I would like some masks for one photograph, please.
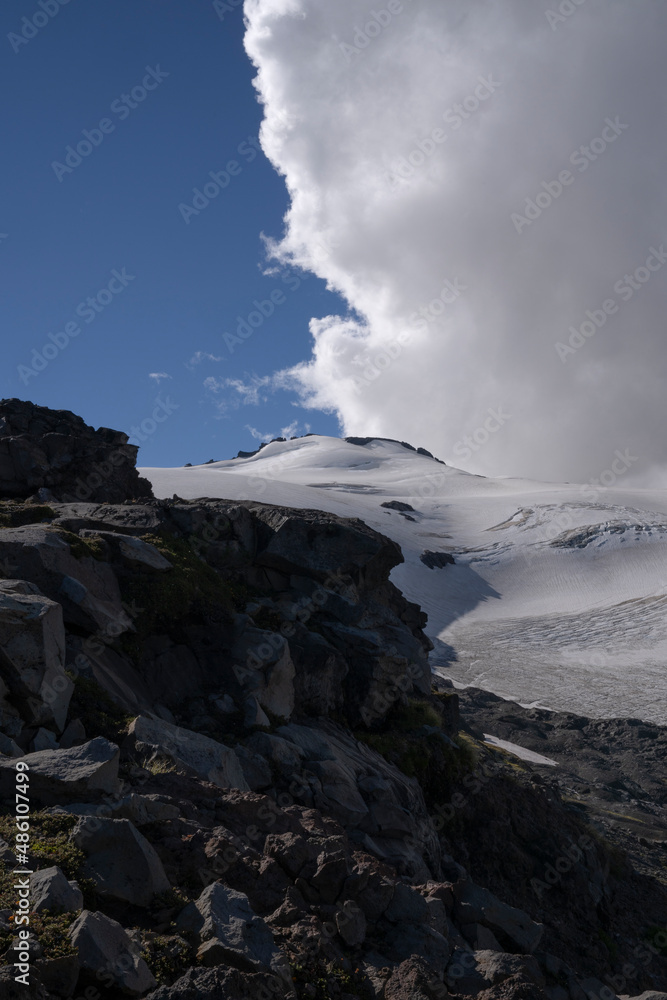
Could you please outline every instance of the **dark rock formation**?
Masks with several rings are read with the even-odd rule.
[[[41,489],[49,490],[56,498],[115,502],[152,496],[152,489],[148,481],[140,477],[135,467],[138,447],[128,444],[127,434],[105,428],[95,430],[70,411],[54,410],[17,399],[0,400],[0,497],[27,498]]]
[[[420,561],[426,565],[429,569],[442,568],[446,566],[455,564],[455,559],[450,553],[425,550],[420,556]]]
[[[658,873],[637,872],[560,796],[568,787],[484,744],[485,713],[515,739],[521,726],[536,748],[549,751],[548,732],[556,733],[555,748],[574,756],[597,740],[590,780],[604,772],[604,734],[628,744],[621,771],[658,810],[664,803],[664,780],[630,759],[651,744],[650,763],[662,762],[664,735],[652,727],[571,720],[562,725],[537,713],[503,718],[490,703],[463,696],[482,728],[460,733],[459,697],[443,680],[432,686],[423,611],[406,600],[388,578],[403,558],[398,545],[358,520],[249,502],[139,498],[99,496],[90,501],[18,502],[36,487],[28,472],[20,484],[13,465],[14,496],[0,507],[0,694],[0,995],[56,1000],[140,996],[155,1000],[441,1000],[448,995],[513,1000],[606,1000],[667,987],[667,893]],[[15,894],[17,773],[29,775],[30,831],[21,863],[31,871],[30,987],[14,984],[17,899]],[[43,410],[9,401],[31,430],[22,446],[28,455]],[[81,468],[72,459],[62,480],[89,474],[92,450],[84,450]],[[619,755],[606,747],[609,780]]]

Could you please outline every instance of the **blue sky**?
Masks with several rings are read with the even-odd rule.
[[[296,432],[338,433],[335,418],[294,406],[292,394],[278,391],[258,406],[246,405],[233,387],[219,387],[224,379],[250,380],[298,362],[309,355],[308,319],[345,309],[318,278],[289,271],[265,277],[266,258],[260,233],[279,238],[288,201],[284,183],[258,148],[257,137],[262,111],[251,82],[255,73],[243,50],[243,15],[240,6],[218,13],[210,0],[72,0],[54,13],[57,1],[11,0],[0,10],[4,107],[3,203],[0,212],[0,260],[4,277],[4,328],[0,395],[76,412],[89,424],[139,432],[141,465],[175,465],[228,457],[257,445],[247,425],[273,435],[297,420]],[[153,430],[151,416],[160,398],[171,414]],[[239,316],[247,321],[251,313],[252,335],[237,339]],[[195,202],[195,188],[216,196]]]

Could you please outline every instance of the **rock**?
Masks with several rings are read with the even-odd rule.
[[[246,895],[229,888],[220,882],[215,882],[204,890],[196,902],[189,904],[181,913],[176,921],[179,931],[196,935],[203,943],[212,942],[200,955],[215,955],[216,964],[225,963],[247,971],[252,971],[272,969],[286,982],[291,982],[288,968],[283,955],[276,947],[270,930],[266,923],[253,912]]]
[[[67,932],[77,951],[81,967],[93,973],[104,971],[118,988],[136,997],[156,986],[156,982],[145,962],[141,957],[138,946],[133,943],[120,924],[101,913],[84,910]]]
[[[75,815],[86,816],[99,816],[118,819],[123,818],[129,819],[137,826],[143,825],[155,822],[163,822],[178,818],[180,814],[178,807],[172,804],[163,802],[157,794],[145,795],[133,792],[121,798],[113,799],[101,805],[86,803],[73,803],[64,807],[65,811]]]
[[[445,552],[437,552],[426,550],[420,555],[420,561],[430,569],[443,568],[449,565],[455,565],[455,558],[449,553]]]
[[[290,652],[295,669],[294,686],[295,705],[299,714],[315,717],[328,715],[344,706],[344,683],[349,671],[349,665],[343,654],[321,635],[308,631],[306,627],[302,626],[297,628],[294,636],[289,641]]]
[[[658,991],[651,991],[649,990],[636,997],[630,998],[630,1000],[667,1000],[667,993]]]
[[[290,777],[300,770],[303,753],[301,749],[283,738],[272,734],[256,732],[246,742],[247,749],[260,756],[284,775]]]
[[[51,1000],[42,981],[33,965],[29,974],[29,982],[27,986],[15,981],[16,970],[10,965],[0,967],[0,996],[5,1000]]]
[[[83,906],[83,895],[75,881],[68,881],[59,867],[55,866],[45,869],[41,869],[30,876],[31,903],[33,911],[38,912],[45,910],[55,912],[61,912],[80,911]]]
[[[379,506],[401,512],[415,512],[415,509],[410,504],[400,501],[393,500],[381,503]]]
[[[429,912],[426,900],[419,892],[402,882],[398,882],[395,886],[392,899],[384,914],[387,919],[394,923],[405,922],[416,924],[427,923]]]
[[[139,477],[135,466],[138,447],[129,444],[127,434],[105,428],[95,430],[68,410],[54,410],[17,399],[0,400],[0,496],[25,498],[45,487],[64,500],[68,494],[83,500],[118,502],[135,497],[152,497],[152,489],[148,481]]]
[[[442,1000],[447,994],[441,978],[423,958],[413,957],[403,961],[391,975],[386,984],[382,995],[385,1000]]]
[[[144,1000],[286,1000],[295,996],[292,991],[287,992],[284,985],[277,976],[266,973],[245,973],[226,966],[219,966],[215,968],[191,968],[171,986],[163,986],[148,995]]]
[[[251,628],[244,631],[232,648],[232,656],[236,664],[235,674],[244,691],[253,695],[264,710],[287,721],[291,718],[295,704],[294,682],[295,670],[287,641],[282,635],[255,628]]]
[[[239,762],[248,787],[253,791],[269,788],[273,783],[271,767],[264,757],[259,754],[254,753],[239,743],[234,749]]]
[[[0,732],[0,754],[12,757],[19,757],[23,756],[24,752],[14,740]]]
[[[475,996],[511,980],[517,985],[521,983],[528,983],[540,990],[545,986],[545,978],[536,959],[532,956],[527,956],[495,952],[490,950],[482,950],[471,953],[458,951],[454,953],[447,970],[447,981],[453,992],[462,993]],[[494,996],[500,995],[488,993]]]
[[[62,609],[58,603],[38,593],[29,593],[1,589],[0,594],[0,675],[12,696],[16,699],[24,718],[31,724],[53,723],[60,731],[65,725],[69,703],[73,690],[73,683],[64,671],[65,637]],[[3,581],[8,584],[20,581]]]
[[[80,745],[86,741],[86,735],[85,728],[81,720],[77,718],[70,721],[61,735],[59,742],[61,748],[66,749]]]
[[[94,530],[85,528],[78,533],[84,538],[102,538],[128,563],[132,566],[142,566],[158,572],[162,572],[173,569],[173,564],[163,556],[155,546],[140,538],[115,532]]]
[[[139,906],[148,907],[155,896],[170,889],[170,885],[159,857],[150,843],[143,837],[129,820],[98,817],[82,817],[72,831],[71,840],[88,855],[82,871],[93,880],[99,893]]]
[[[444,969],[451,953],[451,949],[448,941],[444,936],[425,924],[416,925],[408,922],[401,922],[393,927],[386,937],[386,944],[392,957],[396,960],[401,961],[418,955],[423,958],[436,969]]]
[[[138,714],[151,710],[153,700],[145,680],[131,662],[115,650],[95,641],[91,643],[74,636],[70,635],[67,642],[67,665],[74,672],[95,681],[119,707],[129,714]]]
[[[80,963],[76,954],[72,954],[53,958],[46,956],[35,963],[36,972],[50,994],[54,994],[60,997],[69,997],[73,995],[80,973]]]
[[[24,755],[22,759],[28,764],[30,779],[30,793],[33,803],[51,805],[74,801],[88,797],[97,798],[102,792],[115,793],[118,783],[119,748],[101,736],[82,745],[68,749],[46,750]],[[13,796],[16,776],[15,762],[0,760],[0,797]]]
[[[200,777],[222,788],[236,788],[242,790],[250,790],[240,762],[233,750],[206,736],[178,727],[163,720],[151,719],[139,715],[132,723],[129,730],[128,743],[140,744],[156,753],[166,756],[179,766],[192,770]]]
[[[523,911],[502,902],[490,892],[475,885],[470,881],[462,881],[455,886],[455,895],[457,902],[455,914],[460,923],[480,923],[488,927],[497,935],[505,935],[519,948],[528,953],[534,952],[541,940],[544,930],[543,925],[535,922]]]
[[[246,729],[252,728],[256,726],[270,728],[270,721],[268,717],[261,707],[256,697],[250,696],[244,702],[244,725]]]
[[[58,749],[59,744],[54,733],[47,729],[40,727],[33,738],[30,743],[30,748],[31,752],[37,752],[41,750],[54,749]]]
[[[359,947],[364,941],[366,936],[367,924],[364,913],[354,901],[348,900],[343,905],[336,913],[335,920],[337,929],[340,936],[349,947]]]
[[[52,527],[26,526],[3,529],[0,533],[0,560],[7,560],[16,566],[18,574],[36,584],[42,593],[62,606],[64,622],[113,638],[133,628],[132,622],[123,608],[118,582],[110,565],[87,554],[82,542]],[[76,546],[73,553],[69,541]]]

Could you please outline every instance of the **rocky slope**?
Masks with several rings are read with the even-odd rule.
[[[0,845],[0,996],[49,998],[187,998],[431,1000],[449,995],[561,1000],[630,995],[667,987],[667,891],[656,876],[638,871],[536,770],[486,745],[459,717],[457,693],[432,686],[424,614],[389,582],[389,571],[403,559],[398,545],[357,520],[251,502],[155,500],[137,476],[103,469],[105,448],[128,447],[117,432],[82,430],[76,418],[13,400],[0,404],[1,501],[0,506]],[[28,774],[29,840],[15,822],[17,774]],[[24,844],[29,896],[13,873]],[[29,985],[15,982],[17,957],[30,963]],[[61,434],[54,459],[44,441]],[[82,486],[94,492],[80,499],[72,491]]]

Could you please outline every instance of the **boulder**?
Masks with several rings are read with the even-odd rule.
[[[88,798],[99,798],[103,792],[114,793],[118,785],[119,747],[102,737],[97,737],[82,745],[68,749],[46,750],[21,756],[28,766],[30,795],[34,804],[56,805]],[[0,760],[0,797],[13,796],[16,777],[15,760]]]
[[[60,868],[56,866],[45,869],[41,869],[30,876],[31,906],[36,913],[45,910],[55,912],[61,912],[80,911],[83,906],[83,896],[76,882],[67,880]]]
[[[88,803],[73,803],[64,807],[65,811],[78,816],[100,816],[117,819],[123,818],[131,820],[136,826],[144,825],[155,822],[164,822],[177,818],[180,814],[178,807],[172,804],[162,801],[157,794],[145,795],[132,792],[123,797],[110,800],[101,805]]]
[[[72,499],[117,502],[136,497],[152,497],[152,489],[148,480],[140,478],[135,466],[138,447],[129,444],[126,434],[106,428],[95,430],[70,411],[51,409],[13,398],[0,401],[0,496],[25,498],[45,487],[62,499],[72,493]]]
[[[53,723],[60,731],[65,725],[69,703],[73,690],[73,683],[64,671],[65,635],[61,605],[37,592],[36,586],[21,590],[14,589],[13,584],[19,585],[24,581],[2,581],[0,585],[0,675],[27,722],[32,725]]]
[[[159,572],[164,572],[173,568],[173,564],[163,556],[156,547],[140,538],[116,532],[84,528],[79,531],[81,538],[100,538],[109,544],[112,551],[131,566],[139,566]]]
[[[155,896],[170,889],[170,885],[159,857],[152,846],[134,826],[130,820],[98,817],[82,817],[72,831],[71,840],[88,855],[82,871],[89,878],[93,880],[100,895],[109,896],[139,906],[149,906]]]
[[[287,641],[282,635],[255,628],[244,629],[232,648],[232,657],[236,664],[235,671],[237,679],[246,693],[253,695],[263,709],[282,719],[289,720],[294,710],[295,702],[294,684],[295,670]]]
[[[471,880],[458,882],[455,888],[455,896],[456,900],[455,915],[460,924],[479,923],[489,928],[502,941],[505,936],[519,949],[527,953],[534,953],[542,938],[545,926],[532,920],[526,912],[502,902],[489,891],[476,886]]]
[[[81,968],[96,974],[103,971],[115,986],[126,993],[137,997],[156,986],[156,982],[145,962],[141,957],[139,947],[132,942],[120,924],[102,913],[84,910],[67,932],[77,952]]]
[[[54,733],[47,729],[40,727],[33,738],[30,742],[30,751],[35,752],[48,749],[57,749],[59,744]]]
[[[35,969],[39,977],[50,994],[60,997],[69,997],[74,995],[74,991],[79,978],[80,970],[80,965],[77,954],[75,953],[53,958],[47,955],[35,963]]]
[[[70,721],[61,735],[59,742],[61,748],[66,749],[83,744],[86,740],[86,735],[85,728],[81,720],[77,718]]]
[[[160,719],[150,719],[145,716],[138,716],[132,723],[129,730],[128,742],[142,749],[166,756],[178,766],[194,771],[198,776],[224,789],[235,788],[242,790],[250,790],[240,762],[232,749],[208,737],[177,726]]]
[[[62,605],[64,621],[89,631],[115,637],[132,628],[132,622],[123,608],[118,582],[110,565],[94,558],[86,552],[83,543],[75,544],[78,540],[50,526],[25,526],[3,529],[0,533],[0,560],[7,560],[16,567],[17,574],[35,583],[43,594]],[[70,540],[76,549],[71,549]]]
[[[220,882],[215,882],[205,889],[196,902],[189,904],[176,919],[179,931],[195,935],[206,945],[200,956],[218,964],[224,963],[248,971],[273,969],[284,982],[291,983],[288,966],[282,953],[276,948],[272,934],[267,924],[253,912],[246,895],[229,888]]]
[[[416,956],[405,960],[393,971],[385,986],[382,995],[385,1000],[442,1000],[447,994],[440,977],[423,958]]]
[[[191,968],[171,986],[163,986],[148,995],[144,1000],[257,1000],[262,997],[268,1000],[286,1000],[295,996],[291,990],[287,991],[283,983],[277,976],[267,973],[246,973],[223,965],[213,968]]]

